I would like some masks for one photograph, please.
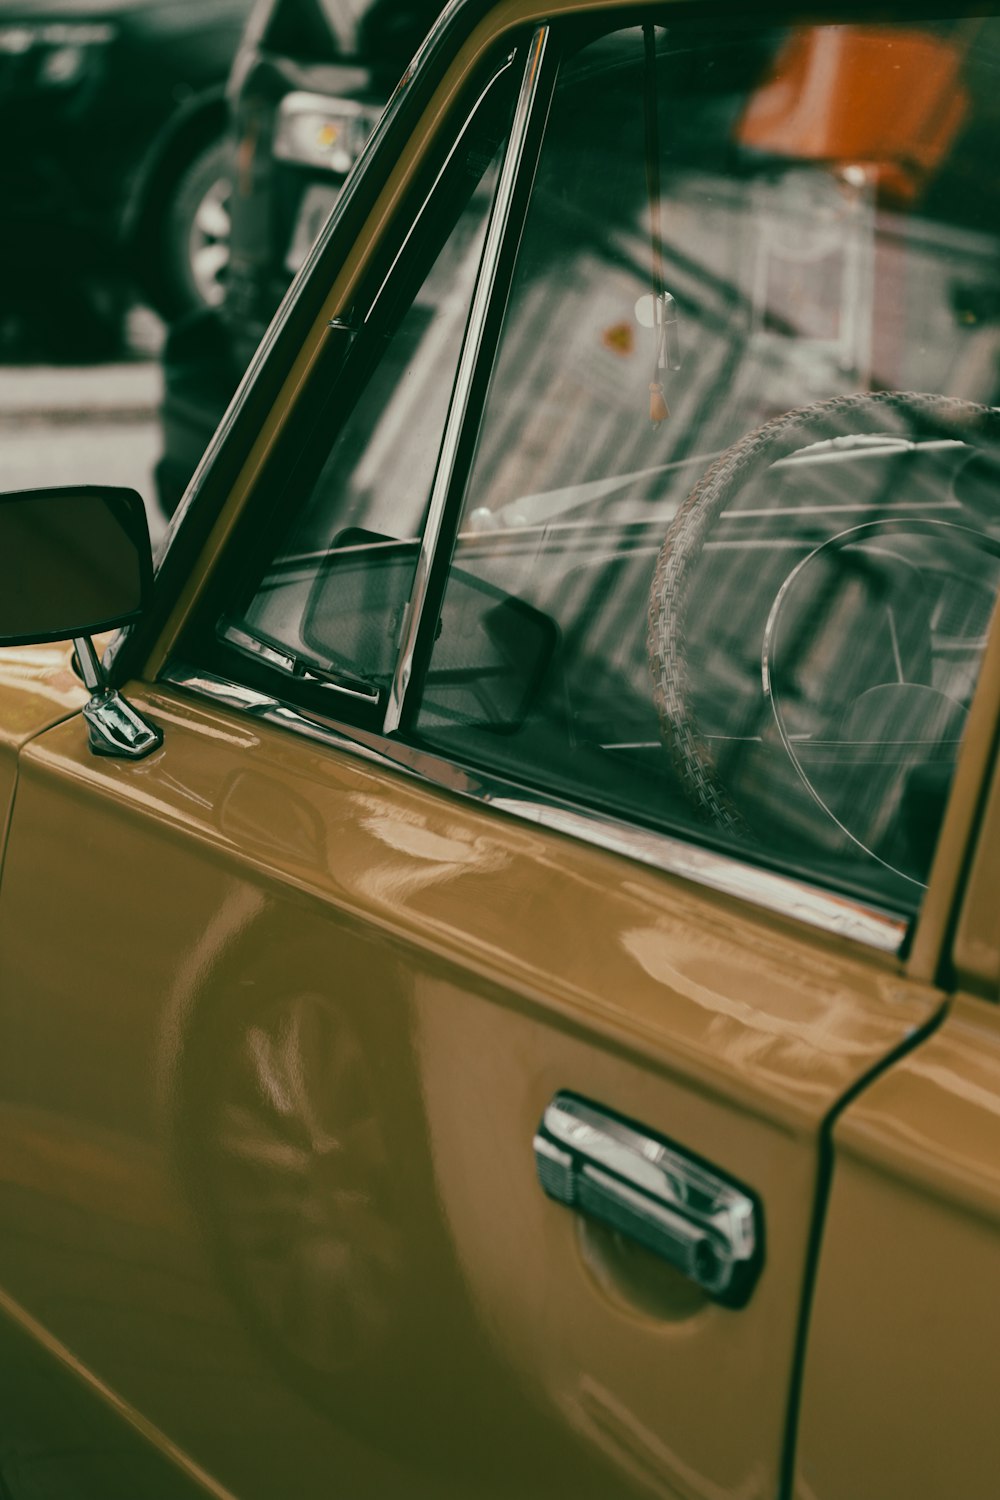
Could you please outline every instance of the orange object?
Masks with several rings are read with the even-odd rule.
[[[737,141],[750,149],[798,159],[874,165],[882,192],[902,201],[913,199],[946,155],[966,113],[967,98],[960,79],[963,48],[924,32],[861,26],[802,27],[793,32],[766,81],[755,92],[737,128]]]
[[[630,356],[634,352],[635,342],[635,336],[632,326],[626,322],[620,322],[604,330],[602,337],[602,344],[610,352],[622,357]]]

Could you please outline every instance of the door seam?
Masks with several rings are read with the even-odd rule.
[[[873,1082],[930,1038],[945,1021],[951,1006],[951,996],[944,994],[935,1012],[855,1082],[832,1107],[824,1118],[819,1131],[817,1184],[807,1250],[802,1292],[789,1387],[782,1456],[779,1471],[778,1500],[793,1500],[798,1429],[812,1309],[818,1277],[823,1238],[835,1163],[833,1132],[841,1116]]]

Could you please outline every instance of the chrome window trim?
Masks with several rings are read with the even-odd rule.
[[[405,620],[405,627],[383,723],[386,734],[398,729],[411,676],[432,565],[438,549],[447,504],[454,477],[459,446],[467,415],[510,215],[515,188],[521,168],[530,120],[534,111],[549,34],[548,26],[540,26],[534,33],[526,55],[525,66],[487,233],[443,437]]]
[[[482,89],[451,145],[445,158],[401,242],[378,288],[364,300],[360,323],[368,324],[399,264],[406,254],[425,213],[434,202],[440,190],[440,184],[474,124],[481,106],[498,81],[517,61],[518,51],[515,47],[497,68]],[[495,189],[486,218],[494,211],[497,193]],[[505,157],[509,149],[509,140],[502,149]],[[477,282],[482,267],[475,272]]]
[[[603,815],[533,789],[524,788],[491,773],[475,773],[442,757],[387,738],[380,733],[321,721],[280,700],[213,674],[179,663],[166,667],[160,681],[387,768],[407,774],[426,784],[492,806],[516,818],[574,838],[811,927],[889,955],[898,955],[908,934],[907,918],[851,897],[839,895],[792,876],[745,864],[735,857],[689,843],[674,835],[641,828],[609,815]]]

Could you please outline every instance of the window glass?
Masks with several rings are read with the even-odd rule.
[[[352,391],[343,379],[319,422],[278,486],[271,524],[258,544],[259,564],[246,575],[238,597],[217,622],[220,640],[307,682],[339,688],[372,707],[382,702],[390,685],[466,322],[502,152],[510,103],[508,82],[497,82],[459,142],[415,224],[360,336]]]
[[[1000,373],[1000,176],[1000,23],[982,17],[878,24],[633,28],[594,41],[563,66],[548,125],[414,731],[423,744],[641,823],[682,832],[835,886],[912,907],[925,883],[1000,577],[995,401]]]

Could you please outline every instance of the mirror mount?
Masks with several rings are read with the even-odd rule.
[[[140,759],[158,749],[163,741],[162,732],[144,718],[108,682],[104,669],[89,635],[72,638],[82,678],[92,696],[81,712],[87,725],[89,747],[94,754],[132,759]]]

